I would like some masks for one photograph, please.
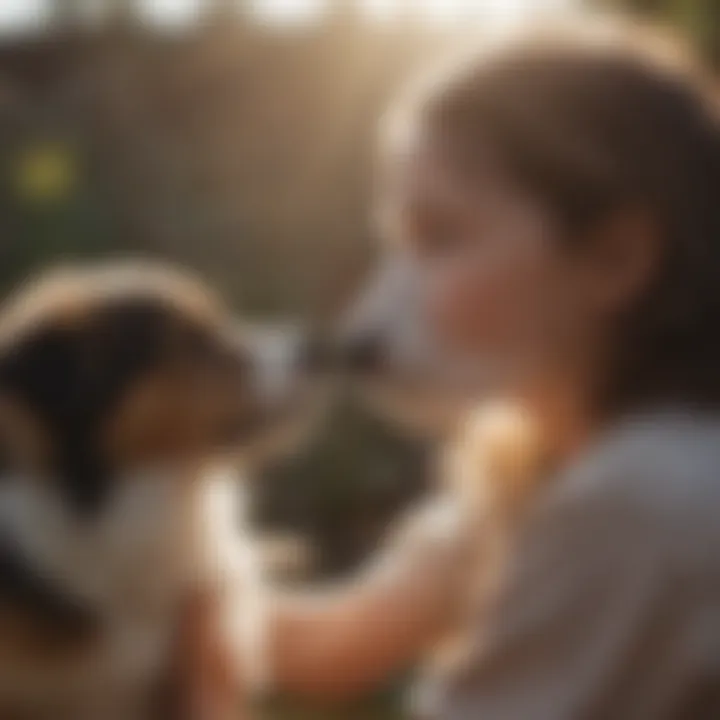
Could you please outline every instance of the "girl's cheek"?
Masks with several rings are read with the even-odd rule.
[[[511,304],[503,274],[484,267],[467,258],[458,258],[435,269],[430,275],[428,298],[428,314],[432,329],[438,342],[449,351],[464,354],[489,352],[503,342],[509,328]]]

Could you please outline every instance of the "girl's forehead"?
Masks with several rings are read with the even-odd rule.
[[[386,157],[381,178],[381,191],[400,199],[447,201],[457,201],[472,194],[473,188],[468,178],[464,176],[445,144],[432,135],[416,133],[391,149]]]
[[[514,185],[503,159],[503,153],[485,135],[483,129],[478,127],[471,144],[448,128],[424,125],[419,118],[415,123],[407,124],[402,131],[387,135],[382,147],[378,189],[382,192],[397,192],[417,198],[425,197],[441,200],[461,201],[471,199],[477,202],[479,195],[491,194],[502,188],[513,189]]]

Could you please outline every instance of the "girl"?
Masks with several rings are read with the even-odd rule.
[[[384,212],[392,218],[397,253],[413,268],[420,288],[417,304],[443,356],[481,367],[473,393],[500,395],[522,406],[538,430],[544,457],[541,485],[536,485],[498,587],[465,629],[471,650],[437,682],[421,712],[436,719],[713,718],[720,717],[720,367],[720,125],[716,94],[693,67],[633,31],[573,32],[516,41],[472,59],[436,79],[407,105],[402,143],[390,145]],[[425,649],[448,618],[471,565],[458,575],[464,541],[460,536],[433,534],[432,525],[416,520],[414,541],[402,545],[386,572],[307,604],[286,596],[273,605],[274,677],[280,687],[324,696],[372,685]]]

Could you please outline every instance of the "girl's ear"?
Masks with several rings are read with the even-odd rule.
[[[587,241],[585,253],[586,271],[580,280],[585,284],[584,293],[592,307],[603,314],[621,314],[636,303],[653,283],[658,273],[661,259],[662,232],[656,219],[648,212],[641,208],[629,209],[616,212],[593,230]]]

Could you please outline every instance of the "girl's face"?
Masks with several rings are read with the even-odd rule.
[[[445,358],[446,367],[475,367],[473,393],[534,393],[564,377],[573,376],[586,364],[598,341],[598,266],[585,255],[564,245],[560,229],[544,206],[504,178],[489,159],[482,168],[474,168],[472,179],[461,174],[440,146],[427,139],[415,143],[400,157],[396,158],[381,200],[380,212],[397,259],[412,269],[417,285],[416,306],[436,351]]]

